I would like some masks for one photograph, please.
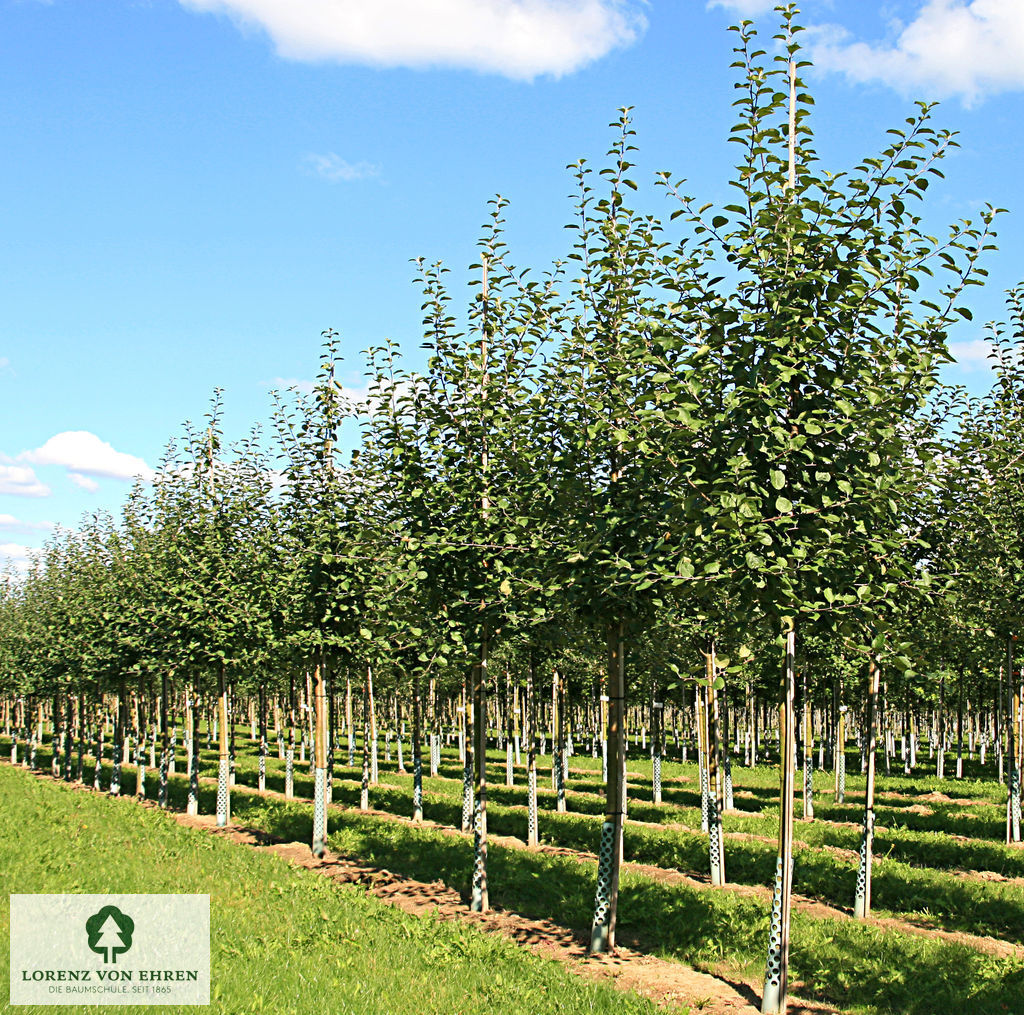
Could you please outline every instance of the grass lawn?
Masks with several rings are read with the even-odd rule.
[[[211,1011],[281,1015],[442,1015],[569,1013],[654,1015],[656,1008],[644,999],[585,981],[503,939],[462,925],[408,916],[376,900],[359,886],[336,886],[315,873],[295,868],[281,859],[178,825],[170,816],[127,800],[75,790],[0,764],[0,882],[6,889],[0,901],[0,965],[9,968],[9,893],[203,893],[211,896]],[[17,1006],[16,1012],[53,1012],[52,1006]],[[118,1012],[149,1012],[150,1006],[124,1005]],[[70,1006],[60,1010],[94,1012],[101,1006]]]

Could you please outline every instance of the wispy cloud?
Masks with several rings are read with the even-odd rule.
[[[276,0],[178,0],[187,9],[225,14],[243,25],[260,27],[271,37],[281,57],[297,60],[329,60],[386,67],[454,67],[498,74],[528,81],[539,75],[559,76],[573,72],[617,48],[631,44],[647,28],[641,0],[431,0]]]
[[[77,472],[69,471],[68,476],[71,481],[77,486],[87,492],[94,493],[99,490],[99,484],[95,479]]]
[[[302,394],[308,394],[312,392],[316,385],[315,381],[308,379],[276,377],[271,380],[272,388],[279,391],[294,390]]]
[[[51,531],[55,528],[54,523],[48,521],[32,522],[19,519],[10,514],[0,513],[0,530],[26,534],[34,532]]]
[[[350,162],[333,153],[323,154],[310,154],[306,156],[305,165],[315,174],[331,182],[349,182],[374,178],[380,176],[380,166],[366,161]]]
[[[918,0],[916,13],[909,22],[895,22],[888,40],[877,44],[856,40],[845,29],[832,25],[822,26],[812,34],[812,55],[817,68],[840,72],[854,82],[882,82],[904,93],[921,93],[930,98],[959,97],[968,106],[986,96],[1024,88],[1024,4],[1016,0]]]
[[[950,353],[961,368],[971,371],[978,369],[991,369],[993,365],[992,357],[994,350],[992,343],[984,339],[978,339],[949,342]]]
[[[753,17],[773,11],[779,0],[708,0],[708,9],[722,8],[744,17]]]
[[[303,395],[310,395],[316,387],[317,381],[309,379],[276,377],[272,382],[272,386],[277,390],[293,390]],[[343,399],[353,404],[361,404],[367,402],[370,390],[366,387],[354,387],[338,384],[337,389]]]
[[[0,494],[27,497],[42,497],[49,496],[51,492],[50,488],[37,477],[33,469],[27,466],[0,463]]]
[[[88,489],[96,489],[83,483],[83,477],[93,477],[129,480],[139,476],[146,480],[152,479],[153,471],[143,459],[118,451],[94,434],[87,431],[66,431],[53,436],[37,449],[21,453],[17,459],[37,465],[56,465],[66,467],[70,472],[72,480]]]

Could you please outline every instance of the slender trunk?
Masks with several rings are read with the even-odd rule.
[[[194,816],[198,814],[199,792],[199,743],[198,716],[198,703],[194,687],[188,690],[186,704],[186,719],[187,725],[189,762],[188,766],[189,788],[187,813]],[[116,755],[116,736],[115,738],[115,757]]]
[[[780,711],[780,807],[779,844],[770,925],[768,956],[761,1011],[765,1015],[785,1012],[787,988],[790,916],[793,868],[792,838],[795,753],[794,694],[795,634],[790,629],[786,634],[786,642]]]
[[[230,770],[228,688],[225,670],[222,664],[219,676],[218,713],[219,735],[219,755],[216,822],[218,827],[226,826],[230,820]]]
[[[76,774],[76,782],[80,784],[84,782],[84,758],[86,747],[85,742],[87,734],[85,718],[86,714],[85,707],[85,694],[81,691],[78,696],[77,709],[77,721],[78,743]]]
[[[313,676],[314,720],[315,725],[313,751],[314,759],[314,805],[312,839],[312,854],[320,860],[326,852],[327,822],[327,736],[328,732],[325,669],[322,652],[314,667]]]
[[[876,720],[879,690],[879,671],[876,659],[873,653],[869,658],[868,692],[867,699],[867,719],[865,732],[867,757],[865,808],[859,868],[854,906],[854,917],[864,919],[869,915],[871,906],[872,849],[875,817],[874,812],[874,800],[876,757]]]
[[[706,699],[706,686],[695,686],[694,691],[694,703],[699,783],[701,802],[701,831],[710,834],[711,813],[709,772],[707,763],[708,751],[708,733]]]
[[[369,775],[371,784],[377,785],[379,781],[379,742],[372,672],[371,666],[367,665],[366,674],[366,690],[369,712],[369,754],[370,768]]]
[[[536,704],[534,692],[535,682],[535,648],[531,645],[527,675],[526,698],[527,777],[528,791],[528,846],[533,847],[539,845],[536,755],[537,726],[536,715]]]
[[[161,734],[161,751],[159,777],[158,804],[161,808],[166,808],[168,800],[168,782],[170,758],[170,746],[168,724],[168,703],[169,681],[167,672],[162,672],[161,679],[160,720]]]
[[[267,741],[267,719],[265,686],[262,681],[259,686],[259,701],[258,705],[259,713],[259,748],[258,771],[258,788],[261,793],[266,790],[266,763],[268,746]]]
[[[120,786],[122,762],[121,745],[124,734],[124,688],[122,684],[115,702],[115,711],[114,726],[112,734],[112,774],[109,794],[116,796],[120,795]],[[196,813],[193,809],[189,813]]]
[[[721,746],[716,679],[716,651],[714,639],[709,637],[706,652],[707,733],[705,738],[707,746],[709,845],[711,885],[717,886],[725,885],[725,862],[722,814],[724,807],[724,789],[720,762]]]
[[[474,720],[474,707],[471,693],[467,693],[466,681],[464,676],[462,689],[463,705],[463,720],[465,732],[463,746],[463,783],[461,825],[462,832],[467,833],[473,830],[473,805],[474,795],[473,791],[474,755],[473,740]]]
[[[961,673],[958,678],[957,695],[957,744],[956,779],[962,779],[963,775],[963,730],[964,710],[963,687],[963,676]]]
[[[361,763],[360,809],[364,811],[369,810],[370,752],[370,741],[371,737],[370,724],[370,706],[369,702],[370,694],[369,685],[370,671],[368,666],[363,686],[362,705],[363,744],[362,742]]]
[[[940,779],[944,778],[944,770],[946,743],[945,687],[945,675],[940,678],[939,712],[938,721],[938,751],[936,763],[936,776]]]
[[[812,819],[814,815],[813,790],[813,711],[807,685],[806,672],[803,677],[804,715],[803,743],[804,761],[803,798],[803,819]]]
[[[348,767],[354,767],[354,750],[355,750],[353,721],[352,698],[351,678],[349,674],[346,677],[346,710],[345,716],[348,747]]]
[[[1008,635],[1006,669],[1009,681],[1008,689],[1011,695],[1009,722],[1007,726],[1007,759],[1009,767],[1007,783],[1008,787],[1007,818],[1007,842],[1019,842],[1021,838],[1020,832],[1021,816],[1020,772],[1018,761],[1018,729],[1020,706],[1020,686],[1015,676],[1014,665],[1013,637]]]
[[[474,758],[476,779],[474,809],[474,865],[473,869],[471,911],[486,913],[489,909],[489,897],[487,879],[487,791],[486,774],[487,720],[488,632],[485,626],[481,632],[479,663],[474,672],[473,696],[474,700]]]
[[[651,715],[652,729],[652,789],[653,803],[659,806],[662,802],[662,766],[664,703],[657,699],[657,690],[652,692],[652,711]]]
[[[607,647],[609,688],[608,715],[608,757],[606,791],[606,808],[602,828],[594,918],[592,926],[590,949],[591,954],[604,953],[614,948],[620,869],[622,854],[623,822],[625,797],[625,755],[622,739],[625,705],[625,664],[624,621],[609,626]]]
[[[565,812],[566,808],[564,776],[565,741],[564,734],[564,704],[562,692],[562,677],[559,670],[555,667],[552,678],[552,704],[553,714],[552,718],[553,734],[552,770],[554,778],[554,787],[556,791],[556,812]]]
[[[419,674],[418,670],[414,670],[412,682],[413,712],[412,746],[413,764],[413,822],[420,822],[423,818],[421,732],[421,708]]]
[[[294,673],[289,673],[288,719],[288,742],[285,753],[285,798],[292,798],[294,794],[294,767],[296,732],[295,707],[295,686]]]

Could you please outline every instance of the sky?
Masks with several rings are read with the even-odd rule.
[[[215,388],[223,388],[227,434],[238,438],[271,416],[271,390],[312,382],[325,328],[340,332],[346,386],[364,385],[361,350],[389,339],[401,344],[412,367],[420,363],[421,315],[413,258],[445,262],[458,294],[494,195],[507,197],[507,237],[513,262],[539,271],[566,253],[573,181],[565,166],[582,157],[598,164],[614,137],[608,125],[621,106],[633,106],[639,200],[668,215],[650,181],[659,169],[687,178],[690,194],[728,204],[733,153],[726,140],[733,118],[732,22],[753,17],[767,43],[779,22],[767,0],[189,0],[0,0],[0,550],[19,569],[57,527],[74,529],[84,513],[119,510],[134,476],[150,477],[186,419],[201,422]],[[928,193],[927,220],[936,232],[990,204],[1010,210],[999,221],[999,250],[988,257],[989,284],[970,297],[975,316],[949,336],[957,362],[946,376],[980,394],[990,384],[984,322],[1003,318],[1004,291],[1024,278],[1024,131],[1024,3],[1014,0],[807,0],[801,5],[818,151],[826,168],[842,170],[885,147],[887,131],[915,112],[914,100],[938,100],[935,125],[959,131],[960,147]]]

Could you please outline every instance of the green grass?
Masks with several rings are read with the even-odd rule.
[[[338,887],[315,873],[292,867],[281,859],[178,825],[171,817],[130,801],[77,791],[0,764],[0,792],[4,819],[0,827],[0,881],[8,891],[22,893],[208,893],[211,897],[211,1009],[216,1012],[336,1015],[418,1015],[422,1013],[592,1013],[654,1015],[655,1007],[641,998],[577,979],[555,964],[532,956],[505,939],[467,926],[404,915],[355,886]],[[0,902],[0,965],[8,966],[9,906],[6,892]],[[119,1006],[119,1012],[147,1012],[147,1006]],[[68,1011],[95,1012],[95,1006],[71,1006]],[[42,1006],[19,1006],[19,1011],[50,1011]]]
[[[944,929],[1024,941],[1024,892],[1019,886],[960,877],[958,870],[1024,875],[1024,852],[1001,845],[1004,789],[969,764],[963,781],[920,774],[881,776],[873,887],[874,912]],[[801,991],[863,1012],[1024,1012],[1021,962],[993,959],[968,947],[846,920],[813,919],[794,916],[791,975]],[[767,906],[751,898],[672,885],[626,872],[619,909],[621,933],[654,952],[759,985],[767,936]],[[664,763],[664,803],[656,808],[651,800],[649,759],[630,757],[630,819],[625,835],[626,858],[695,875],[707,874],[707,837],[701,833],[695,764]],[[491,898],[499,905],[582,929],[589,925],[596,874],[592,861],[492,847],[490,855]],[[331,847],[427,882],[438,878],[466,894],[471,863],[469,841],[435,831],[354,814],[331,813]],[[797,824],[795,890],[843,908],[852,905],[856,861],[824,849],[834,845],[853,852],[859,847],[864,785],[850,754],[846,803],[832,803],[830,772],[816,772],[816,821]],[[767,839],[728,839],[726,867],[730,882],[769,886],[774,875],[777,822],[777,770],[766,764],[752,769],[732,767],[741,813],[726,815],[725,830]],[[549,756],[538,759],[542,841],[595,853],[603,807],[600,760],[578,754],[570,760],[569,814],[555,814]],[[310,840],[312,779],[296,758],[294,804],[234,793],[233,812],[238,821],[289,839]],[[491,832],[526,838],[524,770],[517,768],[515,788],[504,787],[505,752],[492,751],[489,814]],[[444,750],[440,778],[424,777],[425,818],[457,828],[461,815],[461,768],[451,748]],[[381,745],[381,786],[370,786],[370,806],[395,814],[410,815],[412,779],[387,763]],[[336,753],[334,800],[350,807],[358,804],[360,754],[353,769],[339,763],[348,758],[344,749]],[[238,730],[237,782],[256,786],[255,746]],[[273,746],[267,761],[267,788],[283,791],[284,767]],[[951,799],[980,801],[966,808],[949,801],[928,800],[929,815],[906,809],[936,789]],[[171,782],[171,806],[183,807],[187,788],[181,774]],[[202,751],[202,775],[216,776],[216,754]],[[200,809],[208,814],[214,807],[214,787],[202,786]],[[122,773],[123,792],[130,793],[136,776],[129,766]],[[150,769],[150,796],[155,795],[155,776]]]
[[[889,827],[877,834],[873,872],[873,906],[878,916],[891,915],[946,930],[996,936],[1024,944],[1024,890],[1020,886],[964,879],[951,872],[955,869],[985,869],[1012,876],[1024,875],[1024,853],[997,843],[965,842],[948,834]],[[701,876],[708,871],[707,837],[700,832],[700,811],[668,802],[659,808],[644,800],[645,787],[637,786],[638,798],[630,801],[629,818],[660,824],[677,823],[689,828],[649,827],[626,824],[625,853],[626,859]],[[825,816],[835,805],[820,804],[815,810],[819,820],[797,824],[796,838],[808,846],[795,849],[794,890],[845,910],[853,906],[857,863],[819,848],[826,844],[856,851],[860,843],[860,829],[829,824]],[[776,861],[777,807],[755,816],[726,815],[725,830],[761,835],[770,841],[728,839],[726,869],[730,882],[751,885],[771,885]],[[554,813],[554,794],[548,788],[540,791],[542,842],[595,853],[603,802],[598,795],[569,795],[570,814]],[[456,766],[449,757],[441,771],[447,778],[424,778],[424,815],[427,820],[458,827],[461,817],[461,783]],[[489,786],[488,822],[491,833],[526,838],[525,790],[521,783],[510,789],[500,783]],[[410,815],[412,777],[388,772],[380,776],[387,785],[370,788],[371,807],[396,814]],[[350,807],[358,806],[359,787],[354,770],[336,765],[334,800]],[[243,785],[256,786],[256,759],[240,753],[237,763],[237,779]],[[276,758],[268,760],[268,788],[283,790],[282,764]],[[294,793],[301,798],[312,798],[312,778],[296,768]],[[964,808],[946,804],[944,813],[932,816],[938,821],[964,817]],[[733,777],[744,780],[763,771],[736,768]],[[863,805],[848,804],[849,813],[838,820],[860,817]],[[917,792],[929,792],[932,782],[914,781]],[[503,759],[495,758],[495,776],[503,777]],[[879,808],[879,817],[898,814],[894,808]],[[683,766],[673,766],[668,778],[682,776]],[[172,799],[184,801],[182,785],[173,792]],[[666,801],[671,801],[674,783],[666,783]],[[204,773],[214,774],[213,757]],[[595,764],[591,758],[572,760]]]
[[[791,976],[794,991],[862,1012],[931,1015],[944,1011],[978,1015],[1000,1012],[1024,1012],[1024,963],[983,955],[972,948],[847,920],[813,919],[793,914]],[[655,953],[731,978],[757,983],[762,974],[768,927],[767,904],[725,891],[710,891],[668,884],[628,871],[622,876],[619,915],[620,934]],[[441,880],[468,896],[472,856],[471,838],[350,812],[331,812],[330,847],[354,858],[421,880]],[[591,914],[597,865],[590,861],[492,845],[489,851],[489,880],[492,902],[532,917],[552,919],[576,929],[588,926]],[[308,803],[239,795],[235,812],[237,821],[287,839],[309,841],[313,821]]]

